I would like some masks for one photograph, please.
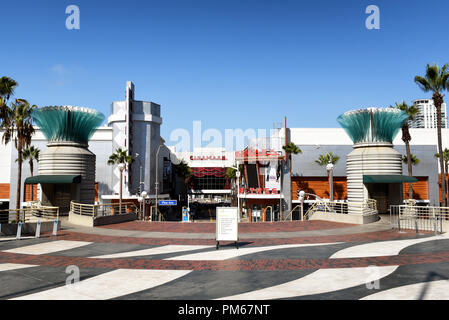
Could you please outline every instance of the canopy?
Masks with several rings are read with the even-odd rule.
[[[403,175],[363,175],[363,183],[413,183],[418,182],[417,178]]]
[[[25,179],[25,184],[63,184],[80,183],[81,181],[81,175],[39,175],[37,176],[29,177]]]

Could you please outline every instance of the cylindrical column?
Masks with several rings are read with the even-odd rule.
[[[361,207],[359,204],[367,201],[369,197],[368,191],[363,181],[363,175],[402,175],[402,158],[400,154],[389,145],[383,144],[385,145],[355,145],[353,150],[347,157],[347,188],[349,205],[348,206],[348,213],[353,214],[362,214]],[[350,206],[352,202],[354,205]]]

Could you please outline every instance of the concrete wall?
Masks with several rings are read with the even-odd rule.
[[[24,223],[26,224],[22,224],[21,232],[21,236],[35,236],[37,227],[37,223]],[[18,225],[16,224],[2,224],[1,228],[1,232],[3,235],[10,236],[16,236],[17,232],[17,229]],[[40,229],[41,234],[48,232],[52,232],[53,230],[54,222],[52,221],[47,221],[45,222],[41,222],[41,231]],[[57,230],[61,230],[61,221],[58,221],[58,225]]]
[[[69,213],[69,222],[73,224],[87,227],[91,227],[119,223],[136,220],[137,218],[135,214],[127,214],[115,215],[93,218],[92,216],[73,214],[75,213]]]
[[[345,214],[341,214],[325,212],[321,212],[317,211],[308,219],[311,220],[320,220],[336,222],[352,224],[367,224],[375,222],[380,219],[377,214],[367,215]]]
[[[327,152],[331,152],[341,157],[334,168],[334,176],[346,177],[346,157],[353,149],[352,145],[298,145],[303,154],[292,155],[293,161],[292,176],[303,176],[327,177],[327,170],[315,163],[319,156]],[[416,155],[420,162],[418,165],[413,167],[413,176],[427,176],[428,178],[430,205],[438,205],[439,201],[438,178],[438,161],[434,156],[438,148],[434,145],[411,145],[411,152]],[[405,146],[402,142],[402,145],[395,145],[394,149],[403,155],[406,155]],[[403,164],[402,171],[404,175],[408,175],[407,165]]]

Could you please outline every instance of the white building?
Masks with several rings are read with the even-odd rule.
[[[437,128],[437,114],[436,109],[434,103],[432,99],[418,99],[413,102],[415,106],[419,109],[419,113],[412,122],[411,125],[412,128],[426,128],[424,129],[433,128]],[[441,107],[442,125],[441,123],[442,128],[447,128],[447,118],[446,105],[444,102]]]
[[[123,173],[123,200],[137,200],[140,189],[147,191],[149,198],[155,199],[156,166],[158,170],[158,179],[159,183],[158,198],[168,198],[166,191],[171,188],[170,175],[165,174],[166,168],[170,169],[170,151],[165,147],[164,142],[160,135],[160,126],[162,122],[160,105],[150,102],[134,100],[134,86],[131,82],[127,82],[126,93],[126,100],[113,102],[107,124],[98,128],[88,142],[88,149],[96,155],[96,169],[95,180],[96,188],[95,201],[108,203],[119,200],[120,174],[117,165],[107,165],[109,157],[118,148],[126,149],[135,160],[132,165],[127,167]],[[17,151],[12,141],[6,145],[0,142],[0,186],[0,209],[15,209],[17,184]],[[40,199],[41,194],[38,187],[33,190],[38,193],[31,196],[24,183],[25,179],[31,176],[30,167],[27,160],[22,163],[21,191],[21,202]],[[42,151],[46,149],[48,141],[39,127],[35,127],[35,133],[30,144]],[[34,165],[34,176],[38,173],[39,165],[35,160]],[[3,128],[0,132],[0,138],[3,134]]]
[[[235,153],[227,151],[223,148],[194,148],[193,152],[186,151],[178,153],[175,146],[169,146],[171,153],[171,160],[175,165],[183,161],[188,164],[192,171],[192,177],[186,182],[188,199],[189,203],[195,202],[212,204],[223,203],[230,203],[232,191],[232,185],[230,179],[226,179],[226,169],[235,166]]]

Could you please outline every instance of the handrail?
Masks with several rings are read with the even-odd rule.
[[[104,216],[117,214],[132,213],[138,214],[140,210],[133,202],[125,202],[121,204],[116,203],[108,204],[89,204],[75,203],[73,200],[70,205],[70,211],[74,214],[90,216],[95,219],[99,215]],[[120,210],[121,206],[121,212],[115,212]]]
[[[33,207],[28,207],[17,209],[4,209],[0,210],[0,217],[5,216],[8,218],[8,222],[11,221],[16,221],[18,215],[19,221],[25,222],[32,221],[36,221],[42,219],[46,219],[51,220],[55,219],[55,218],[59,220],[59,207],[41,206],[37,206]],[[10,219],[11,214],[15,215],[14,219]]]
[[[271,222],[273,222],[273,207],[271,206],[267,206],[265,209],[265,217],[266,219],[266,214],[269,207],[270,210],[270,214]]]
[[[310,214],[315,212],[318,205],[318,202],[314,202],[309,208],[305,214],[304,214],[303,218],[304,220],[308,220]]]
[[[158,216],[159,221],[165,221],[165,219],[163,215],[159,209],[159,207],[158,207],[156,212],[157,218]],[[153,208],[156,208],[156,206],[150,206],[150,210],[149,221],[153,221],[152,217],[153,213]]]
[[[289,214],[282,220],[285,221],[292,215],[293,211],[295,211],[299,206],[300,208],[300,205],[296,205],[289,213]]]

